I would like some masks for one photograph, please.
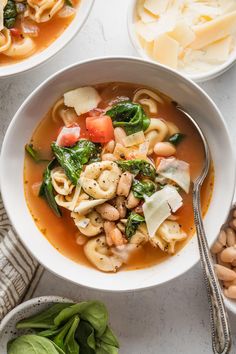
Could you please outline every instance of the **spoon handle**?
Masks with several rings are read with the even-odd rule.
[[[214,268],[213,262],[209,248],[205,232],[202,219],[201,208],[200,196],[201,184],[195,183],[193,191],[193,202],[194,216],[199,248],[201,261],[202,266],[207,289],[208,296],[208,300],[210,307],[211,326],[212,340],[212,346],[214,354],[226,354],[230,352],[231,344],[231,335],[228,317],[223,300],[221,288],[219,282],[215,273]]]

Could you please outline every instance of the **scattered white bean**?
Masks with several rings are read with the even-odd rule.
[[[175,155],[176,151],[176,149],[174,145],[168,142],[157,142],[154,147],[154,153],[159,156],[167,157]]]
[[[234,271],[223,266],[218,264],[215,264],[215,270],[217,275],[220,280],[227,281],[232,281],[232,280],[236,279],[236,273]]]
[[[236,299],[236,285],[231,285],[229,288],[224,290],[225,297],[226,296],[230,298],[235,299]]]
[[[139,199],[135,197],[132,191],[129,194],[129,195],[126,202],[126,206],[128,209],[132,209],[138,206],[138,205],[140,201]]]
[[[222,252],[221,251],[220,257],[222,261],[228,263],[232,263],[235,259],[236,261],[236,247],[233,246],[225,248]]]
[[[106,153],[102,155],[102,161],[116,161],[117,160],[115,156],[111,153]]]
[[[213,245],[211,249],[211,251],[213,254],[217,254],[222,251],[223,247],[223,245],[217,240]]]
[[[128,172],[123,172],[118,183],[117,190],[117,194],[118,196],[122,196],[126,197],[130,194],[129,193],[132,183],[133,179],[133,175],[132,174]]]
[[[114,130],[114,132],[115,142],[121,144],[123,146],[124,146],[123,141],[123,139],[127,136],[124,130],[125,129],[119,128],[121,127],[116,127]]]
[[[235,232],[232,228],[228,227],[226,230],[226,240],[227,246],[234,246],[236,243],[236,236]]]
[[[101,215],[103,219],[107,220],[112,221],[118,220],[120,217],[118,210],[114,207],[108,203],[104,203],[104,204],[99,205],[95,208],[97,212]]]

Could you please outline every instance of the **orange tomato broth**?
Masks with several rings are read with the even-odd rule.
[[[40,230],[54,247],[65,256],[79,263],[87,266],[91,266],[89,262],[84,254],[82,246],[77,245],[76,241],[76,237],[79,233],[68,210],[61,208],[63,217],[57,218],[44,200],[36,195],[32,188],[34,184],[42,181],[42,174],[46,165],[43,163],[36,164],[30,157],[26,156],[24,172],[25,195],[28,206],[36,224]],[[192,179],[198,175],[201,169],[203,162],[204,155],[203,148],[200,138],[196,130],[192,124],[181,112],[177,111],[170,99],[164,97],[165,101],[164,105],[158,104],[158,113],[155,117],[163,118],[176,124],[185,136],[184,140],[178,145],[176,157],[190,163],[191,177]],[[50,143],[56,139],[59,129],[64,125],[59,117],[57,122],[54,122],[51,117],[51,111],[49,111],[34,132],[31,141],[36,149],[40,151],[43,156],[51,156]],[[147,243],[134,253],[130,258],[128,263],[121,268],[127,270],[138,269],[148,267],[158,263],[166,259],[170,256]],[[120,96],[127,96],[132,98],[134,93],[141,86],[130,84],[118,83],[113,83],[95,86],[102,97],[102,101],[98,107],[105,108],[110,100]],[[188,235],[187,241],[179,242],[175,250],[178,250],[184,246],[192,236],[194,232],[194,227],[192,203],[192,187],[189,194],[181,193],[183,200],[183,207],[176,213],[179,217],[178,221]],[[214,183],[214,172],[212,167],[210,172],[204,183],[201,196],[203,213],[206,214],[210,201]],[[85,126],[85,114],[77,118],[85,138],[86,137]],[[147,112],[150,117],[153,116]]]
[[[31,56],[43,51],[47,48],[63,33],[73,20],[75,15],[70,16],[65,18],[59,17],[57,12],[48,22],[37,23],[31,20],[31,22],[36,24],[39,28],[39,35],[36,37],[32,37],[36,45],[36,50]],[[0,65],[7,65],[14,64],[18,62],[26,59],[30,57],[29,55],[25,58],[14,58],[7,56],[0,52]],[[78,10],[80,0],[73,0],[73,6]],[[17,28],[21,29],[21,22],[19,18],[13,28]],[[12,36],[13,40],[15,38]]]

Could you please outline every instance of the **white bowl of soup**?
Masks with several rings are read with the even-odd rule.
[[[81,29],[91,10],[94,0],[55,0],[51,1],[45,0],[29,0],[25,1],[11,0],[3,0],[0,5],[0,78],[20,73],[33,68],[44,62],[53,56],[67,44],[76,34]]]
[[[176,108],[176,102],[192,115],[206,136],[212,156],[212,167],[202,189],[202,207],[206,232],[210,246],[214,242],[221,226],[228,214],[234,190],[235,176],[234,156],[229,135],[222,116],[217,107],[201,88],[179,74],[163,66],[135,58],[98,58],[71,66],[55,74],[38,87],[27,99],[18,111],[10,124],[3,143],[1,159],[1,184],[4,203],[11,220],[22,241],[39,261],[52,272],[78,284],[97,289],[115,291],[136,290],[162,284],[181,275],[199,261],[199,253],[194,228],[191,194],[193,180],[200,172],[204,157],[202,143],[194,127]]]

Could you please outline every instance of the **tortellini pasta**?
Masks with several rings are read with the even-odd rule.
[[[63,6],[64,4],[64,0],[28,0],[28,13],[27,15],[32,19],[38,23],[42,22],[46,22],[50,20]]]
[[[80,183],[83,189],[87,194],[96,199],[110,199],[116,196],[116,191],[117,187],[121,173],[121,172],[117,164],[111,161],[104,161],[100,162],[96,162],[86,166],[85,171],[81,175],[80,179]]]
[[[27,57],[34,53],[36,49],[36,46],[34,40],[29,37],[24,37],[24,38],[18,41],[11,42],[11,43],[7,50],[4,50],[4,54],[10,57],[17,57],[15,58]]]
[[[78,228],[81,233],[88,237],[96,236],[96,235],[100,234],[103,229],[103,220],[100,216],[96,211],[92,211],[92,212],[86,215],[86,218],[85,216],[75,212],[72,212],[71,215],[74,220],[75,224]]]
[[[9,46],[10,48],[12,42],[10,33],[9,29],[5,28],[3,28],[0,32],[0,53],[4,52],[9,49]]]
[[[113,254],[111,249],[107,246],[106,241],[106,239],[104,235],[102,235],[95,238],[93,238],[86,243],[84,247],[84,252],[87,257],[94,266],[102,271],[107,272],[116,272],[121,266],[123,262],[122,257],[116,254]]]
[[[88,198],[89,197],[85,194],[84,193],[80,194],[81,192],[81,188],[79,185],[75,187],[71,193],[67,195],[57,194],[55,197],[56,202],[58,205],[63,207],[71,211],[73,211],[78,205],[81,200],[84,200]]]
[[[73,190],[74,186],[67,176],[66,175],[64,171],[61,167],[54,168],[51,172],[52,183],[55,190],[58,194],[65,195],[71,194],[72,190]]]
[[[181,228],[179,224],[177,223],[178,222],[166,220],[168,221],[164,221],[157,231],[154,237],[149,239],[151,240],[150,241],[154,247],[155,247],[159,246],[161,250],[170,254],[174,254],[175,252],[175,248],[176,242],[182,241],[182,240],[186,239],[187,235]]]

